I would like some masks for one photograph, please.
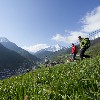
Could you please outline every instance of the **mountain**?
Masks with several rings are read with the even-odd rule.
[[[23,63],[26,59],[17,53],[6,48],[0,43],[0,66],[10,64]]]
[[[50,51],[40,50],[42,51],[39,51],[35,53],[34,54],[34,55],[42,60],[44,60],[44,59],[47,55],[50,59],[50,55],[51,56],[55,53]]]
[[[41,53],[48,52],[48,53],[51,52],[55,52],[63,49],[67,49],[66,48],[58,44],[57,45],[46,47],[48,48],[42,49],[40,50],[34,53],[35,52],[30,52],[31,54],[36,55]]]
[[[32,54],[36,54],[41,53],[46,51],[47,52],[55,52],[63,49],[67,49],[66,48],[58,44],[57,45],[46,47],[48,48],[42,49],[40,50],[35,53],[31,52]]]
[[[58,44],[53,46],[49,46],[49,47],[44,49],[45,51],[49,51],[53,52],[58,51],[64,48],[66,48]]]
[[[5,70],[8,70],[12,73],[13,70],[15,75],[15,70],[17,70],[21,67],[27,69],[25,68],[30,68],[29,63],[31,66],[32,63],[30,61],[23,57],[19,54],[13,51],[8,49],[5,47],[0,43],[0,72],[5,72]]]
[[[16,52],[25,58],[27,58],[27,59],[35,62],[40,61],[40,59],[31,54],[27,51],[23,49],[20,47],[19,47],[14,43],[10,42],[7,38],[3,37],[0,37],[0,43],[5,47],[11,50]]]
[[[58,43],[57,45],[51,46],[47,48],[37,51],[39,52],[34,53],[35,56],[43,60],[44,60],[45,56],[48,56],[50,59],[57,55],[59,54],[57,53],[60,53],[67,50],[66,49],[66,48],[62,46],[61,47]]]
[[[9,49],[5,47],[0,43],[0,79],[2,79],[13,76],[13,75],[17,75],[24,72],[28,69],[31,70],[33,66],[34,67],[36,65],[32,63],[34,62],[31,62],[25,58],[21,56],[21,55],[14,51],[10,50]]]

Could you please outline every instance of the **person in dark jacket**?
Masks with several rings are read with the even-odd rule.
[[[73,61],[76,60],[76,52],[77,54],[76,50],[77,52],[76,48],[77,49],[75,45],[74,44],[73,42],[72,45],[72,50],[73,58],[72,56]]]
[[[48,67],[49,61],[48,57],[46,55],[45,60],[45,66]]]
[[[87,46],[91,44],[88,44],[86,40],[86,39],[81,37],[80,35],[78,38],[80,42],[80,49],[81,47],[80,52],[80,57],[82,61],[83,59],[83,57],[87,58],[91,58],[89,57],[91,56],[87,55],[84,54],[87,49]]]

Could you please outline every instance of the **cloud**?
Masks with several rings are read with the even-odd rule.
[[[86,34],[79,31],[71,31],[69,36],[66,37],[67,41],[67,43],[73,43],[78,41],[78,36],[83,36],[81,37],[86,36]]]
[[[81,31],[87,32],[91,32],[96,30],[99,29],[100,29],[100,6],[98,6],[98,7],[94,9],[94,10],[89,13],[89,12],[85,15],[87,16],[84,16],[81,20],[82,24],[83,22],[82,30]]]
[[[100,29],[100,6],[96,7],[93,11],[87,13],[81,20],[82,26],[79,28],[82,28],[78,31],[70,31],[70,32],[67,30],[64,31],[70,35],[65,34],[67,35],[65,36],[59,34],[56,34],[56,35],[52,37],[52,39],[58,42],[71,43],[75,43],[79,41],[77,39],[79,38],[77,38],[79,35],[83,37],[87,37],[88,33],[92,32],[96,30]]]
[[[22,48],[30,52],[34,52],[34,53],[42,49],[44,49],[48,47],[50,47],[46,44],[35,44],[37,45],[29,46],[23,46]]]
[[[58,42],[66,42],[66,37],[63,36],[59,34],[56,34],[56,36],[54,36],[53,35],[52,40],[56,40]]]
[[[71,31],[68,37],[68,34],[67,36],[63,36],[59,34],[57,34],[54,36],[53,36],[52,40],[54,40],[58,42],[62,42],[70,44],[70,43],[79,42],[77,40],[79,35],[80,36],[86,36],[85,32],[84,34],[81,32],[75,31]]]

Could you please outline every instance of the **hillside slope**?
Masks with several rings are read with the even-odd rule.
[[[23,57],[19,54],[13,51],[8,49],[5,47],[0,43],[0,79],[2,79],[13,76],[13,75],[17,75],[18,73],[22,73],[23,72],[27,69],[32,69],[32,65],[34,68],[35,63],[34,65],[33,62],[31,62],[27,59]]]
[[[26,59],[17,53],[6,48],[1,44],[0,45],[0,66],[9,64],[13,64],[25,62],[23,61]]]
[[[96,43],[96,44],[92,46],[87,50],[86,54],[88,54],[93,57],[97,57],[95,56],[100,55],[100,43]]]
[[[100,100],[100,56],[95,57],[97,58],[87,59],[82,61],[69,63],[67,64],[58,65],[54,67],[44,68],[38,69],[34,71],[27,73],[27,74],[14,77],[1,81],[0,82],[0,99],[3,100],[23,100],[25,96],[27,96],[29,100]]]
[[[6,38],[2,37],[0,37],[0,42],[2,45],[10,50],[14,51],[21,55],[23,57],[27,59],[35,62],[40,61],[40,59],[35,56],[31,54],[27,51],[23,49],[22,48],[17,46],[15,43],[11,42]]]

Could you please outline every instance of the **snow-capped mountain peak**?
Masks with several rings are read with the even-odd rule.
[[[9,40],[8,39],[4,37],[0,37],[0,42],[9,42]]]
[[[56,44],[58,45],[50,46],[47,48],[45,48],[46,51],[50,51],[54,52],[62,49],[63,47],[58,44]]]
[[[58,44],[56,45],[55,46],[55,47],[57,51],[63,48],[63,47]]]

